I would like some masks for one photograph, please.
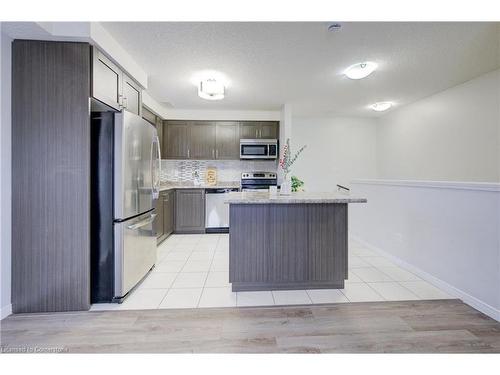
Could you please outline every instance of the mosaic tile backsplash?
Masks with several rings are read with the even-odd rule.
[[[226,161],[192,160],[162,160],[161,169],[161,178],[162,182],[194,182],[197,180],[201,182],[205,181],[205,175],[207,168],[217,168],[217,181],[239,181],[241,177],[241,172],[256,171],[277,172],[277,161],[242,161],[238,160]]]

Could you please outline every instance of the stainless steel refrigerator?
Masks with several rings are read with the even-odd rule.
[[[92,267],[91,276],[92,302],[121,302],[128,294],[146,275],[156,262],[156,234],[154,228],[155,211],[154,200],[158,198],[159,190],[161,157],[157,133],[154,126],[137,115],[124,111],[120,113],[102,112],[92,114],[91,134],[92,142],[92,178],[91,237],[92,241],[91,260]]]

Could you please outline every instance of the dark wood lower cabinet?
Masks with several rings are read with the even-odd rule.
[[[169,190],[161,191],[159,197],[155,203],[156,214],[155,223],[155,229],[157,236],[157,243],[160,244],[173,233],[205,233],[205,198],[204,189],[184,189],[174,190]]]
[[[155,232],[156,232],[157,241],[158,245],[160,243],[165,239],[164,234],[164,224],[163,193],[165,192],[160,192],[158,199],[155,202],[155,211],[156,215],[154,223]]]
[[[347,273],[347,204],[230,204],[230,225],[229,276],[233,291],[258,290],[343,288]]]
[[[175,194],[175,233],[205,233],[205,191],[202,189],[178,189]]]
[[[174,210],[175,210],[175,190],[168,190],[164,196],[163,207],[163,229],[165,238],[174,232],[175,214]]]
[[[168,190],[166,191],[161,191],[159,197],[156,201],[155,206],[157,217],[156,215],[155,222],[155,228],[157,236],[157,243],[159,244],[165,240],[169,236],[174,232],[174,214],[175,190]]]

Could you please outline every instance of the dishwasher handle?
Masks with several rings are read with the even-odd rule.
[[[215,188],[211,189],[205,189],[205,194],[222,194],[232,192],[236,192],[240,189],[236,188]]]

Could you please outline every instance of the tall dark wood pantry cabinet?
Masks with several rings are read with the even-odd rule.
[[[88,310],[90,306],[90,123],[89,109],[91,61],[90,45],[84,43],[14,40],[12,48],[12,301],[14,313],[83,310]]]

